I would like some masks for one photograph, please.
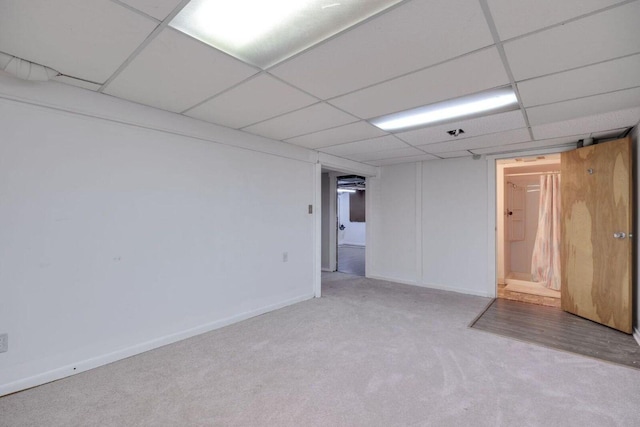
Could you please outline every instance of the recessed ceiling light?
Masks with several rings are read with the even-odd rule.
[[[170,23],[172,27],[246,62],[265,69],[362,21],[401,1],[402,0],[294,0],[191,0]]]
[[[488,112],[494,113],[514,110],[518,108],[517,98],[511,87],[498,89],[425,106],[412,109],[380,117],[369,121],[374,125],[386,131],[405,130],[411,128],[418,127],[462,117],[478,116]]]

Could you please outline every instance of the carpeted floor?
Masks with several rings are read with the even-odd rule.
[[[160,425],[281,426],[631,426],[640,425],[640,371],[505,338],[468,328],[469,324],[488,303],[488,299],[332,273],[324,277],[323,298],[311,300],[75,376],[0,399],[0,426],[155,426]]]

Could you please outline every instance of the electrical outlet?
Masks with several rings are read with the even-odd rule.
[[[0,334],[0,353],[7,352],[8,350],[8,334],[6,333],[2,334]]]
[[[283,252],[282,257],[283,262],[288,262],[288,252]]]

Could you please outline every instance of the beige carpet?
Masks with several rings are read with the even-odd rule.
[[[487,304],[488,299],[335,274],[326,276],[323,298],[312,300],[56,382],[0,399],[0,426],[440,426],[640,426],[640,371],[532,345],[466,327]]]

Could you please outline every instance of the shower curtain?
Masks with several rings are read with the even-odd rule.
[[[560,176],[556,174],[550,174],[540,176],[540,198],[538,226],[532,257],[531,270],[533,280],[548,288],[555,290],[560,290],[560,214]]]

